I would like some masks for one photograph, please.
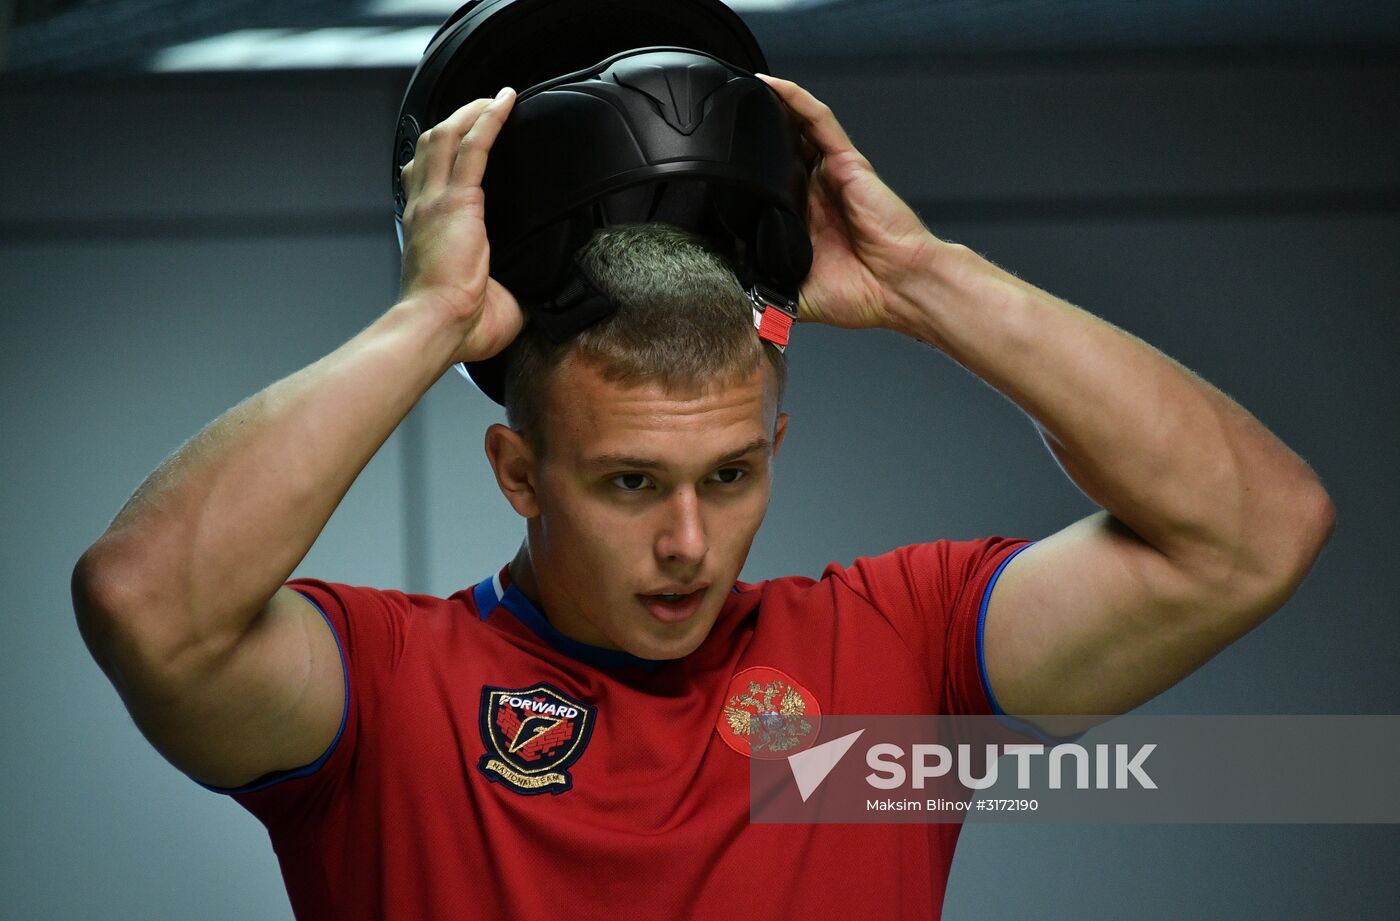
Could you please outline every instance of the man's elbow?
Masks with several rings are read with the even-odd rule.
[[[74,566],[70,580],[70,589],[75,616],[86,639],[89,629],[105,621],[110,621],[137,606],[133,582],[122,574],[122,567],[116,564],[111,550],[99,540],[85,551]]]
[[[1255,534],[1243,552],[1247,562],[1239,568],[1249,575],[1236,586],[1241,602],[1261,619],[1276,611],[1293,595],[1309,573],[1336,527],[1336,508],[1328,492],[1319,483],[1302,490],[1289,501],[1286,512],[1269,528],[1270,533]]]
[[[1312,503],[1313,509],[1306,535],[1308,539],[1308,550],[1305,571],[1312,567],[1313,562],[1337,529],[1337,508],[1326,489],[1319,483]]]
[[[1295,502],[1296,516],[1290,529],[1292,538],[1292,553],[1287,556],[1277,575],[1278,580],[1287,585],[1296,587],[1310,571],[1325,545],[1335,531],[1337,514],[1335,505],[1326,489],[1319,482],[1303,493]]]
[[[109,538],[100,539],[77,560],[70,581],[73,607],[79,631],[94,659],[120,690],[141,676],[144,682],[166,676],[183,657],[180,650],[190,645],[184,618],[170,615],[173,609],[162,587],[162,582],[141,557]]]
[[[130,626],[145,605],[141,580],[136,575],[134,567],[119,560],[119,553],[100,539],[82,554],[71,573],[70,586],[73,608],[79,630],[91,654],[105,671],[111,672],[112,654],[122,635],[130,633]]]

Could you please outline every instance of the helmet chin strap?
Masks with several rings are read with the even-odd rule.
[[[760,338],[775,345],[780,352],[785,351],[789,341],[791,327],[798,317],[798,303],[766,286],[755,282],[747,290],[753,313],[753,321]]]
[[[583,330],[614,314],[620,307],[604,289],[599,286],[588,271],[578,262],[576,253],[566,285],[556,296],[548,301],[524,305],[532,323],[538,326],[547,338],[557,344],[565,342]]]

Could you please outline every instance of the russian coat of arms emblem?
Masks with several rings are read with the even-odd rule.
[[[749,757],[765,759],[784,758],[808,746],[815,738],[820,718],[820,709],[814,696],[789,676],[774,668],[759,666],[745,669],[734,675],[716,728],[723,740],[736,751]]]

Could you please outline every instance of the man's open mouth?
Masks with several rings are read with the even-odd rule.
[[[654,617],[668,623],[678,623],[687,619],[697,611],[708,586],[703,586],[688,592],[670,592],[638,595],[644,605]]]

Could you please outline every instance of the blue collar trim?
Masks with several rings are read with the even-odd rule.
[[[621,650],[608,649],[583,643],[563,634],[554,627],[540,610],[514,585],[504,585],[501,572],[477,584],[472,590],[480,618],[485,621],[497,606],[503,607],[536,635],[561,653],[593,666],[606,668],[637,667],[653,672],[665,664],[665,660],[648,660]]]

